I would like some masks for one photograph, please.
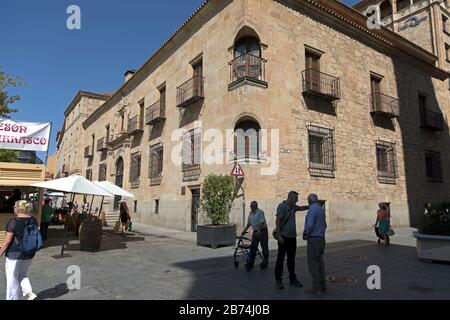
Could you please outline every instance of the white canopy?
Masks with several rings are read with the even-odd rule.
[[[32,184],[32,186],[41,188],[69,193],[72,193],[86,195],[102,196],[107,197],[113,197],[114,195],[97,186],[97,185],[81,176],[74,175],[65,178],[44,182],[40,183]]]
[[[126,197],[135,198],[135,196],[127,191],[108,181],[104,181],[100,182],[99,181],[95,181],[94,184],[95,184],[99,187],[112,194],[115,196],[121,196]]]

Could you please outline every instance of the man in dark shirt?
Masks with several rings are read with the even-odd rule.
[[[308,206],[301,207],[296,205],[299,195],[296,191],[291,191],[288,196],[288,199],[280,204],[277,210],[276,227],[280,234],[278,241],[278,253],[275,271],[276,285],[277,289],[285,289],[282,282],[283,268],[285,256],[287,255],[287,264],[289,272],[290,284],[297,287],[302,288],[303,286],[297,278],[295,271],[295,263],[297,244],[296,217],[296,212],[308,210]]]

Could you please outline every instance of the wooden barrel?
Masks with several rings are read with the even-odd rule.
[[[102,239],[102,221],[100,220],[85,219],[81,225],[80,230],[80,246],[82,251],[95,251],[99,250],[101,245]]]

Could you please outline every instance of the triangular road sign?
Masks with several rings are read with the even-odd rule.
[[[244,177],[245,175],[243,170],[240,164],[236,163],[232,171],[231,176],[240,177]]]

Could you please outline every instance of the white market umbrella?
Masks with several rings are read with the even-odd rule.
[[[83,177],[75,175],[68,177],[59,179],[40,183],[32,184],[32,186],[41,188],[69,193],[78,194],[98,196],[109,197],[113,197],[114,195],[101,188],[92,182]]]
[[[95,180],[94,184],[108,192],[115,196],[117,196],[135,198],[135,196],[122,188],[108,181],[104,181],[100,182]],[[101,206],[100,211],[101,212],[103,208],[103,204],[104,198],[102,198]]]
[[[69,193],[73,194],[71,202],[73,203],[73,200],[76,194],[89,195],[93,196],[89,212],[91,212],[94,196],[113,197],[114,195],[101,188],[92,182],[81,176],[75,175],[65,178],[33,184],[32,186],[41,188],[51,190]],[[65,226],[64,238],[61,251],[61,256],[64,257],[64,249],[66,241],[67,227]]]
[[[100,182],[95,180],[94,184],[108,192],[115,196],[121,196],[125,197],[134,198],[136,197],[131,193],[127,191],[108,181],[104,181]]]

